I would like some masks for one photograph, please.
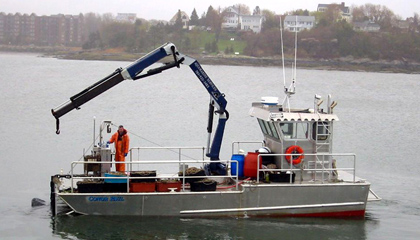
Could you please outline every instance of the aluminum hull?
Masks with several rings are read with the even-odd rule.
[[[329,217],[339,217],[364,216],[370,186],[369,182],[359,183],[303,184],[243,184],[240,191],[230,190],[219,190],[211,192],[135,193],[61,193],[57,194],[74,212],[87,215],[110,215],[165,216],[192,217],[233,216],[278,216]]]

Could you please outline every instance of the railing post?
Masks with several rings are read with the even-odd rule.
[[[182,176],[183,176],[182,180],[183,184],[182,183],[183,189],[184,192],[185,190],[185,164],[182,164]]]
[[[129,153],[130,151],[130,157],[129,160],[130,158],[130,163],[132,162],[132,149],[130,149]],[[130,173],[132,170],[132,164],[130,164],[129,168]]]
[[[238,179],[239,173],[239,161],[235,160],[236,162],[236,190],[238,190],[238,184],[239,186],[238,182],[239,178]]]
[[[257,159],[257,185],[259,183],[259,179],[260,169],[259,164],[260,166],[259,162],[260,164],[260,154],[258,154]]]
[[[75,163],[73,162],[72,161],[71,168],[71,193],[74,193],[73,180],[73,171]]]
[[[355,181],[356,177],[356,155],[354,155],[354,159],[353,174],[353,183],[357,182]]]

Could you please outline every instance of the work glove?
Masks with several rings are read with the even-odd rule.
[[[111,144],[110,143],[110,141],[107,141],[107,145]]]

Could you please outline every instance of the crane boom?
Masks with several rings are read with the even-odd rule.
[[[219,155],[225,127],[229,115],[226,109],[227,102],[224,96],[205,72],[197,60],[186,55],[179,53],[173,43],[166,43],[124,68],[119,68],[109,75],[83,90],[79,93],[73,96],[66,102],[56,108],[51,110],[52,114],[56,119],[56,133],[60,134],[59,125],[59,119],[66,114],[74,109],[80,109],[81,106],[99,95],[125,80],[136,80],[160,73],[165,70],[175,67],[179,68],[181,63],[188,65],[209,93],[210,97],[208,124],[207,128],[209,139],[207,146],[207,156],[214,160],[219,160]],[[162,66],[148,70],[146,73],[142,73],[146,68],[166,57],[171,55],[173,56],[173,61],[167,63]],[[213,119],[213,114],[219,114],[219,119],[215,134],[210,149],[210,140],[212,131]]]

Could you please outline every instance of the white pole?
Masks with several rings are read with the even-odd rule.
[[[96,122],[96,118],[94,115],[93,120],[93,145],[91,146],[95,146],[95,129],[96,125],[95,127]]]
[[[294,80],[296,80],[296,76],[297,60],[297,35],[298,31],[297,28],[298,24],[297,26],[298,22],[298,16],[296,15],[295,33],[295,61],[294,68],[295,66],[294,75]]]
[[[282,32],[283,32],[282,22],[282,18],[280,14],[280,27],[281,43],[281,50],[282,62],[283,74],[284,88],[285,91],[286,87],[286,81],[285,70],[284,55],[284,51],[283,36]]]

